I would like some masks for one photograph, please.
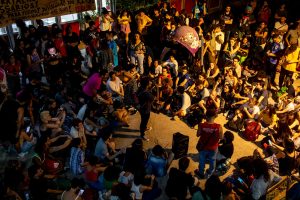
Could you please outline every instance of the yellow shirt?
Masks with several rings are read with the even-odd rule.
[[[129,17],[125,16],[120,17],[119,15],[118,20],[119,24],[123,25],[127,25],[129,23],[130,19]]]
[[[297,65],[300,51],[300,49],[298,46],[297,49],[294,51],[285,56],[286,60],[285,63],[283,65],[284,69],[288,70],[289,71],[296,72]]]

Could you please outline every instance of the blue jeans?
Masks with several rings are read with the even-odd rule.
[[[130,60],[131,64],[137,65],[138,67],[139,73],[142,74],[144,73],[144,68],[143,64],[144,60],[144,54],[135,54],[130,56]]]
[[[216,155],[218,151],[218,149],[214,150],[202,150],[199,154],[199,173],[202,175],[204,175],[204,172],[206,160],[210,161],[209,162],[209,166],[208,173],[210,175],[214,172],[216,165]]]

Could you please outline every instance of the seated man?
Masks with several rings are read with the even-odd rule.
[[[179,75],[176,80],[175,85],[175,87],[182,86],[186,89],[190,86],[190,81],[191,79],[189,74],[188,73],[188,69],[186,67],[182,67],[181,69],[181,73],[179,73]]]
[[[161,73],[162,75],[162,65],[161,67],[160,63],[158,59],[155,59],[153,63],[153,65],[150,69],[150,75],[149,73],[150,78],[155,78],[159,76]]]
[[[172,152],[168,153],[159,145],[155,145],[157,146],[154,146],[149,156],[148,155],[148,160],[146,164],[146,173],[155,175],[157,177],[161,177],[165,176],[170,165],[174,158],[174,154]]]
[[[174,199],[186,199],[188,191],[188,188],[190,191],[193,186],[198,186],[199,182],[197,178],[192,176],[191,174],[186,172],[188,167],[189,167],[190,162],[189,158],[185,157],[179,159],[179,169],[173,167],[170,169],[168,182],[167,183],[165,191],[169,198]]]
[[[108,163],[114,161],[120,155],[125,153],[125,149],[119,150],[121,151],[116,151],[116,146],[114,141],[113,143],[111,136],[111,132],[108,130],[109,128],[105,130],[104,130],[101,136],[96,145],[95,149],[94,154],[99,160],[99,161]]]
[[[172,55],[171,55],[168,60],[165,61],[162,66],[165,67],[167,67],[168,66],[171,73],[172,77],[177,77],[178,75],[178,63],[174,56]]]
[[[113,100],[117,100],[122,101],[122,100],[124,96],[124,91],[122,83],[122,81],[117,77],[115,72],[110,72],[109,75],[109,80],[107,82],[107,90],[112,93]]]

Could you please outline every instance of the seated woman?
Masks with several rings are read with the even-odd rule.
[[[77,118],[76,117],[73,121],[73,124],[71,128],[70,133],[69,133],[72,138],[79,138],[84,148],[85,147],[87,146],[87,140],[85,134],[85,129],[83,124],[81,120]]]
[[[161,177],[165,176],[170,165],[174,158],[174,154],[171,152],[167,153],[160,145],[155,145],[157,146],[154,146],[149,156],[148,155],[148,160],[146,164],[146,173],[155,175],[157,177]]]
[[[256,99],[254,98],[250,98],[252,99],[249,99],[248,103],[243,104],[240,108],[236,110],[234,115],[233,118],[228,121],[227,125],[232,129],[236,131],[241,131],[242,129],[243,131],[244,125],[246,126],[248,122],[255,120],[258,118],[259,114],[260,111],[258,106],[256,104]]]
[[[82,200],[84,199],[80,196],[84,193],[83,192],[82,188],[84,188],[85,184],[83,180],[77,178],[73,178],[71,182],[71,188],[70,186],[69,190],[64,191],[61,196],[61,200],[69,200],[74,199],[78,200]]]
[[[229,114],[227,112],[229,112],[234,101],[234,95],[233,90],[231,86],[227,84],[225,84],[223,88],[223,90],[221,94],[221,112],[226,113],[228,114],[225,115]]]
[[[72,141],[69,166],[70,166],[70,169],[73,176],[81,175],[83,172],[84,163],[85,159],[85,147],[83,146],[84,144],[82,143],[80,138],[76,138],[72,140]]]
[[[28,170],[28,174],[30,178],[29,187],[31,194],[32,199],[36,200],[41,199],[48,199],[46,198],[50,196],[50,194],[55,194],[57,195],[62,193],[63,191],[48,187],[52,184],[49,184],[47,178],[48,178],[45,174],[44,176],[44,171],[40,166],[32,165]]]
[[[279,164],[279,174],[282,175],[290,175],[295,168],[297,167],[296,164],[296,159],[299,155],[299,152],[296,151],[295,148],[294,142],[290,139],[286,138],[283,143],[283,147],[278,145],[274,143],[271,143],[271,146],[273,146],[280,151],[276,156],[277,156]]]
[[[279,174],[279,165],[278,160],[277,158],[274,150],[276,150],[271,146],[267,146],[264,151],[264,155],[261,154],[258,150],[259,149],[255,149],[253,153],[253,158],[255,159],[257,158],[264,159],[264,161],[266,161],[268,165],[268,168],[274,172],[274,173]]]
[[[227,84],[231,86],[233,88],[235,88],[237,84],[238,80],[237,77],[233,74],[235,73],[232,68],[227,68],[229,69],[225,70],[225,75],[226,73],[225,78],[225,84]]]
[[[247,36],[244,36],[241,42],[240,48],[238,49],[237,54],[237,58],[238,56],[240,60],[239,62],[240,64],[245,63],[243,62],[247,59],[250,48],[250,43]]]
[[[69,151],[68,147],[73,139],[69,136],[65,135],[61,135],[59,136],[51,139],[48,137],[42,137],[38,142],[35,148],[35,153],[32,159],[33,163],[38,166],[42,167],[42,169],[46,172],[44,173],[52,174],[56,174],[62,170],[63,168],[63,164],[62,160],[66,159]],[[56,143],[61,143],[59,144]]]
[[[143,141],[140,139],[136,139],[132,144],[132,146],[128,148],[126,148],[126,150],[123,167],[124,167],[124,170],[132,173],[133,174],[139,169],[143,168],[147,160],[147,156],[143,148]]]
[[[229,42],[225,43],[224,50],[223,50],[224,52],[224,56],[225,62],[226,64],[226,59],[231,60],[236,56],[238,51],[240,48],[240,42],[234,37],[230,37]]]
[[[246,121],[246,123],[253,120],[257,120],[260,112],[260,110],[257,104],[257,100],[255,98],[251,98],[251,100],[250,98],[248,104],[244,105],[243,107],[242,105],[242,111],[244,111],[244,118]]]
[[[21,153],[29,152],[36,143],[38,138],[34,137],[33,132],[31,129],[31,127],[27,127],[25,131],[24,128],[22,128],[20,133],[19,140],[16,147],[18,151],[19,149]]]
[[[145,177],[144,173],[140,172],[135,173],[134,175],[134,179],[132,184],[131,191],[134,193],[135,197],[136,200],[141,200],[145,198],[144,196],[144,192],[149,191],[151,191],[153,189],[155,177],[154,175],[146,175]],[[151,181],[149,186],[145,184],[145,179],[150,179]]]
[[[100,182],[99,180],[99,176],[103,173],[106,167],[101,164],[97,164],[98,158],[95,156],[91,156],[85,164],[84,177],[85,181],[91,188],[99,190],[104,188],[103,187]]]
[[[281,177],[277,175],[271,170],[268,169],[268,167],[267,163],[263,160],[259,158],[253,161],[253,165],[254,169],[253,168],[254,176],[255,179],[254,179],[250,187],[252,200],[253,199],[258,200],[260,199],[264,199],[268,189],[269,188],[273,185],[281,180]]]
[[[102,128],[103,128],[102,126],[98,124],[96,116],[95,116],[97,112],[96,107],[88,107],[88,108],[85,113],[85,118],[83,123],[85,130],[85,134],[92,136],[97,136],[97,132]]]
[[[258,118],[258,120],[263,128],[261,132],[263,133],[268,129],[272,129],[276,124],[278,119],[276,113],[276,108],[269,105],[261,112]]]
[[[209,66],[209,69],[208,69],[206,74],[207,80],[209,84],[209,85],[211,88],[215,86],[217,76],[219,75],[220,71],[217,65],[213,62],[211,62]]]
[[[50,111],[42,111],[40,114],[41,121],[40,130],[41,135],[45,137],[52,137],[52,138],[56,136],[62,131],[61,127],[63,123],[62,118],[52,118],[49,112]],[[63,110],[61,116],[65,115],[64,113],[63,115]]]

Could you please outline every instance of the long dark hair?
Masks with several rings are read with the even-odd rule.
[[[253,162],[254,175],[256,179],[260,178],[262,175],[264,178],[264,179],[266,182],[270,180],[270,176],[269,172],[268,165],[263,159],[259,158],[257,160],[256,158]]]

